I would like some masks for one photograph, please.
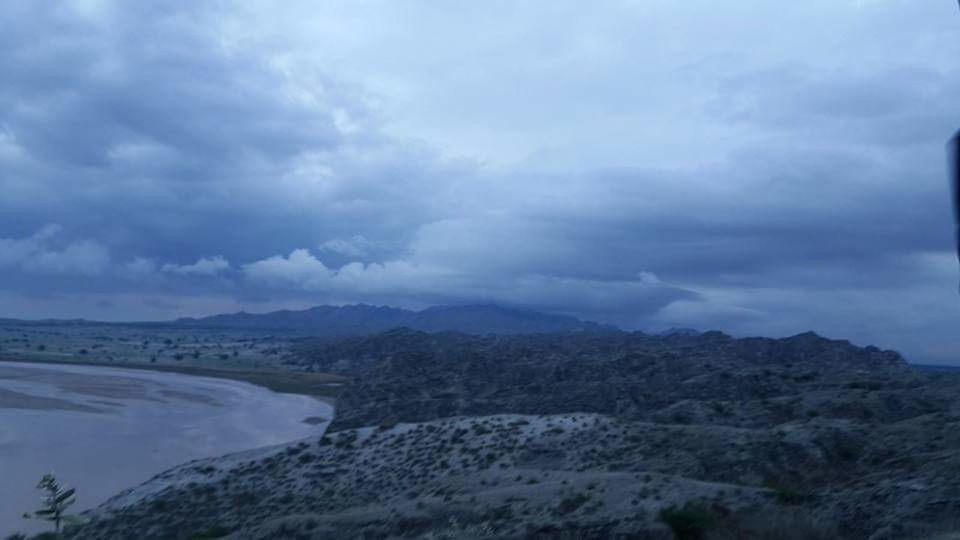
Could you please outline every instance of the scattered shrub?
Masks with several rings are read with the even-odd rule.
[[[588,501],[590,497],[585,494],[581,493],[561,500],[556,508],[556,512],[562,515],[571,513],[576,511]]]
[[[678,540],[702,540],[708,531],[716,522],[716,518],[710,510],[702,503],[688,502],[682,507],[678,508],[674,506],[664,508],[659,515],[660,519],[669,526]]]
[[[802,505],[812,501],[814,498],[811,494],[800,491],[774,483],[768,483],[767,487],[772,490],[775,500],[780,504],[788,506],[793,506]]]
[[[209,528],[205,530],[193,533],[189,538],[189,540],[203,540],[221,538],[230,534],[230,530],[224,527],[218,525]]]

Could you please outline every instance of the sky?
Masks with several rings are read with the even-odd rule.
[[[417,309],[436,304],[492,303],[563,313],[646,331],[688,326],[745,335],[784,336],[806,331],[899,350],[914,362],[960,364],[960,294],[943,145],[960,125],[960,13],[952,0],[814,0],[799,2],[685,0],[515,1],[359,0],[329,1],[6,0],[0,11],[0,317],[145,320],[362,302]]]

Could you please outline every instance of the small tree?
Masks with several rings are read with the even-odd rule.
[[[72,516],[66,516],[65,511],[76,502],[75,489],[60,484],[53,473],[48,473],[43,476],[37,485],[37,489],[43,490],[45,494],[42,500],[42,508],[31,514],[26,512],[23,517],[27,519],[38,519],[53,522],[56,534],[61,532],[61,526],[64,521],[72,521]]]

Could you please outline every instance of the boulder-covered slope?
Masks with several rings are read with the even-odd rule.
[[[487,337],[396,331],[364,340],[350,340],[311,358],[307,347],[294,360],[332,366],[354,378],[338,402],[334,427],[324,435],[276,447],[186,464],[118,496],[90,513],[91,523],[72,534],[77,538],[197,538],[227,535],[232,538],[778,538],[921,539],[956,532],[960,510],[960,376],[949,374],[926,374],[909,367],[897,353],[804,334],[785,339],[735,339],[719,333],[666,336],[635,334]]]

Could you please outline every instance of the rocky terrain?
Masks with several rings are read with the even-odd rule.
[[[186,464],[116,497],[91,513],[92,523],[73,533],[76,538],[352,538],[425,537],[438,538],[938,538],[957,533],[960,504],[960,376],[916,371],[896,353],[805,334],[785,339],[735,339],[717,332],[651,336],[640,333],[535,335],[482,337],[398,330],[370,338],[306,344],[289,360],[353,377],[338,400],[335,420],[326,434],[288,445]]]
[[[355,377],[338,399],[338,414],[332,430],[394,422],[412,422],[459,415],[474,416],[500,413],[549,414],[572,412],[595,412],[628,419],[757,428],[820,416],[889,422],[943,409],[952,397],[915,390],[930,384],[930,377],[908,366],[897,353],[823,338],[811,333],[778,340],[761,338],[733,339],[717,331],[699,335],[660,337],[641,333],[532,335],[526,336],[470,336],[459,334],[430,334],[401,329],[371,337],[350,339],[330,343],[300,344],[291,362],[309,363],[310,369]]]

